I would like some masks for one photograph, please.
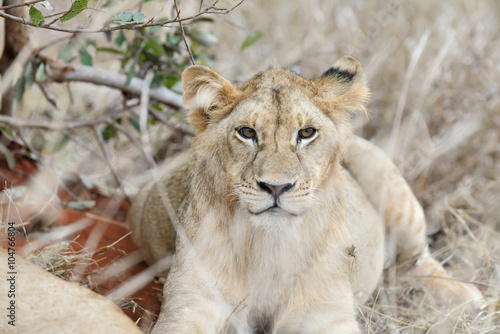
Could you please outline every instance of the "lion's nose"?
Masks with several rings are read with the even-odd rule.
[[[275,200],[283,193],[292,189],[295,184],[290,183],[275,185],[269,183],[263,182],[257,182],[260,189],[267,192],[272,195]]]

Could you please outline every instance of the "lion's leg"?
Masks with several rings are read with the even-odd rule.
[[[418,279],[426,287],[432,290],[433,294],[439,298],[441,302],[448,302],[455,305],[483,297],[478,289],[472,284],[467,284],[451,279],[450,275],[446,272],[432,256],[428,250],[426,238],[426,224],[423,210],[411,190],[409,186],[391,160],[383,151],[364,139],[356,137],[352,137],[347,140],[346,157],[344,161],[345,167],[357,181],[372,204],[378,209],[385,221],[388,258],[393,264],[397,257],[398,263],[410,263],[407,267],[407,274]]]

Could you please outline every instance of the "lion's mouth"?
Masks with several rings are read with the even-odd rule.
[[[255,215],[260,215],[264,213],[281,214],[288,214],[292,216],[296,216],[296,214],[290,212],[286,210],[285,210],[277,204],[275,203],[274,205],[267,208],[263,210],[256,213],[252,213]]]

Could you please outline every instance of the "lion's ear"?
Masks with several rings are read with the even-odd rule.
[[[189,121],[198,132],[202,132],[211,121],[223,118],[229,111],[226,107],[234,100],[237,95],[237,90],[229,81],[213,70],[205,66],[195,65],[187,68],[182,74],[183,92],[183,100],[185,108],[188,110],[188,117]]]
[[[357,59],[349,56],[345,56],[340,59],[316,81],[318,91],[317,102],[323,105],[323,110],[328,113],[336,111],[346,111],[349,115],[360,110],[365,111],[365,106],[370,94],[366,83],[361,65]]]

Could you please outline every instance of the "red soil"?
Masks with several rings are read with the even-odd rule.
[[[53,227],[68,225],[83,219],[88,219],[92,224],[70,236],[68,240],[77,239],[71,246],[74,251],[80,251],[86,243],[92,233],[103,233],[95,249],[103,251],[93,257],[96,262],[84,266],[82,277],[78,278],[82,284],[89,285],[96,292],[105,295],[124,282],[148,267],[144,262],[135,265],[121,274],[103,281],[100,271],[137,250],[130,236],[123,237],[128,233],[125,223],[126,216],[130,203],[125,199],[116,200],[99,195],[96,191],[86,189],[80,184],[74,184],[67,188],[71,193],[71,197],[68,191],[60,190],[57,194],[62,203],[78,200],[93,200],[97,203],[92,209],[80,211],[73,210],[59,205],[43,209],[45,214],[44,219],[54,217]],[[0,209],[2,222],[13,221],[18,225],[18,235],[16,239],[16,253],[20,254],[25,251],[27,242],[26,235],[19,223],[22,219],[30,242],[34,244],[31,235],[43,226],[44,220],[33,217],[41,207],[31,203],[29,194],[25,194],[11,202],[7,197],[3,196]],[[160,283],[152,281],[146,286],[132,295],[126,300],[133,301],[123,311],[143,328],[149,328],[159,312],[162,287]],[[27,158],[16,155],[16,163],[15,168],[9,169],[5,161],[0,158],[0,186],[2,190],[27,184],[29,180],[36,176],[37,168],[35,163]],[[6,236],[3,229],[0,233],[0,246],[7,248]],[[114,244],[117,240],[121,240],[110,249],[104,247]]]

